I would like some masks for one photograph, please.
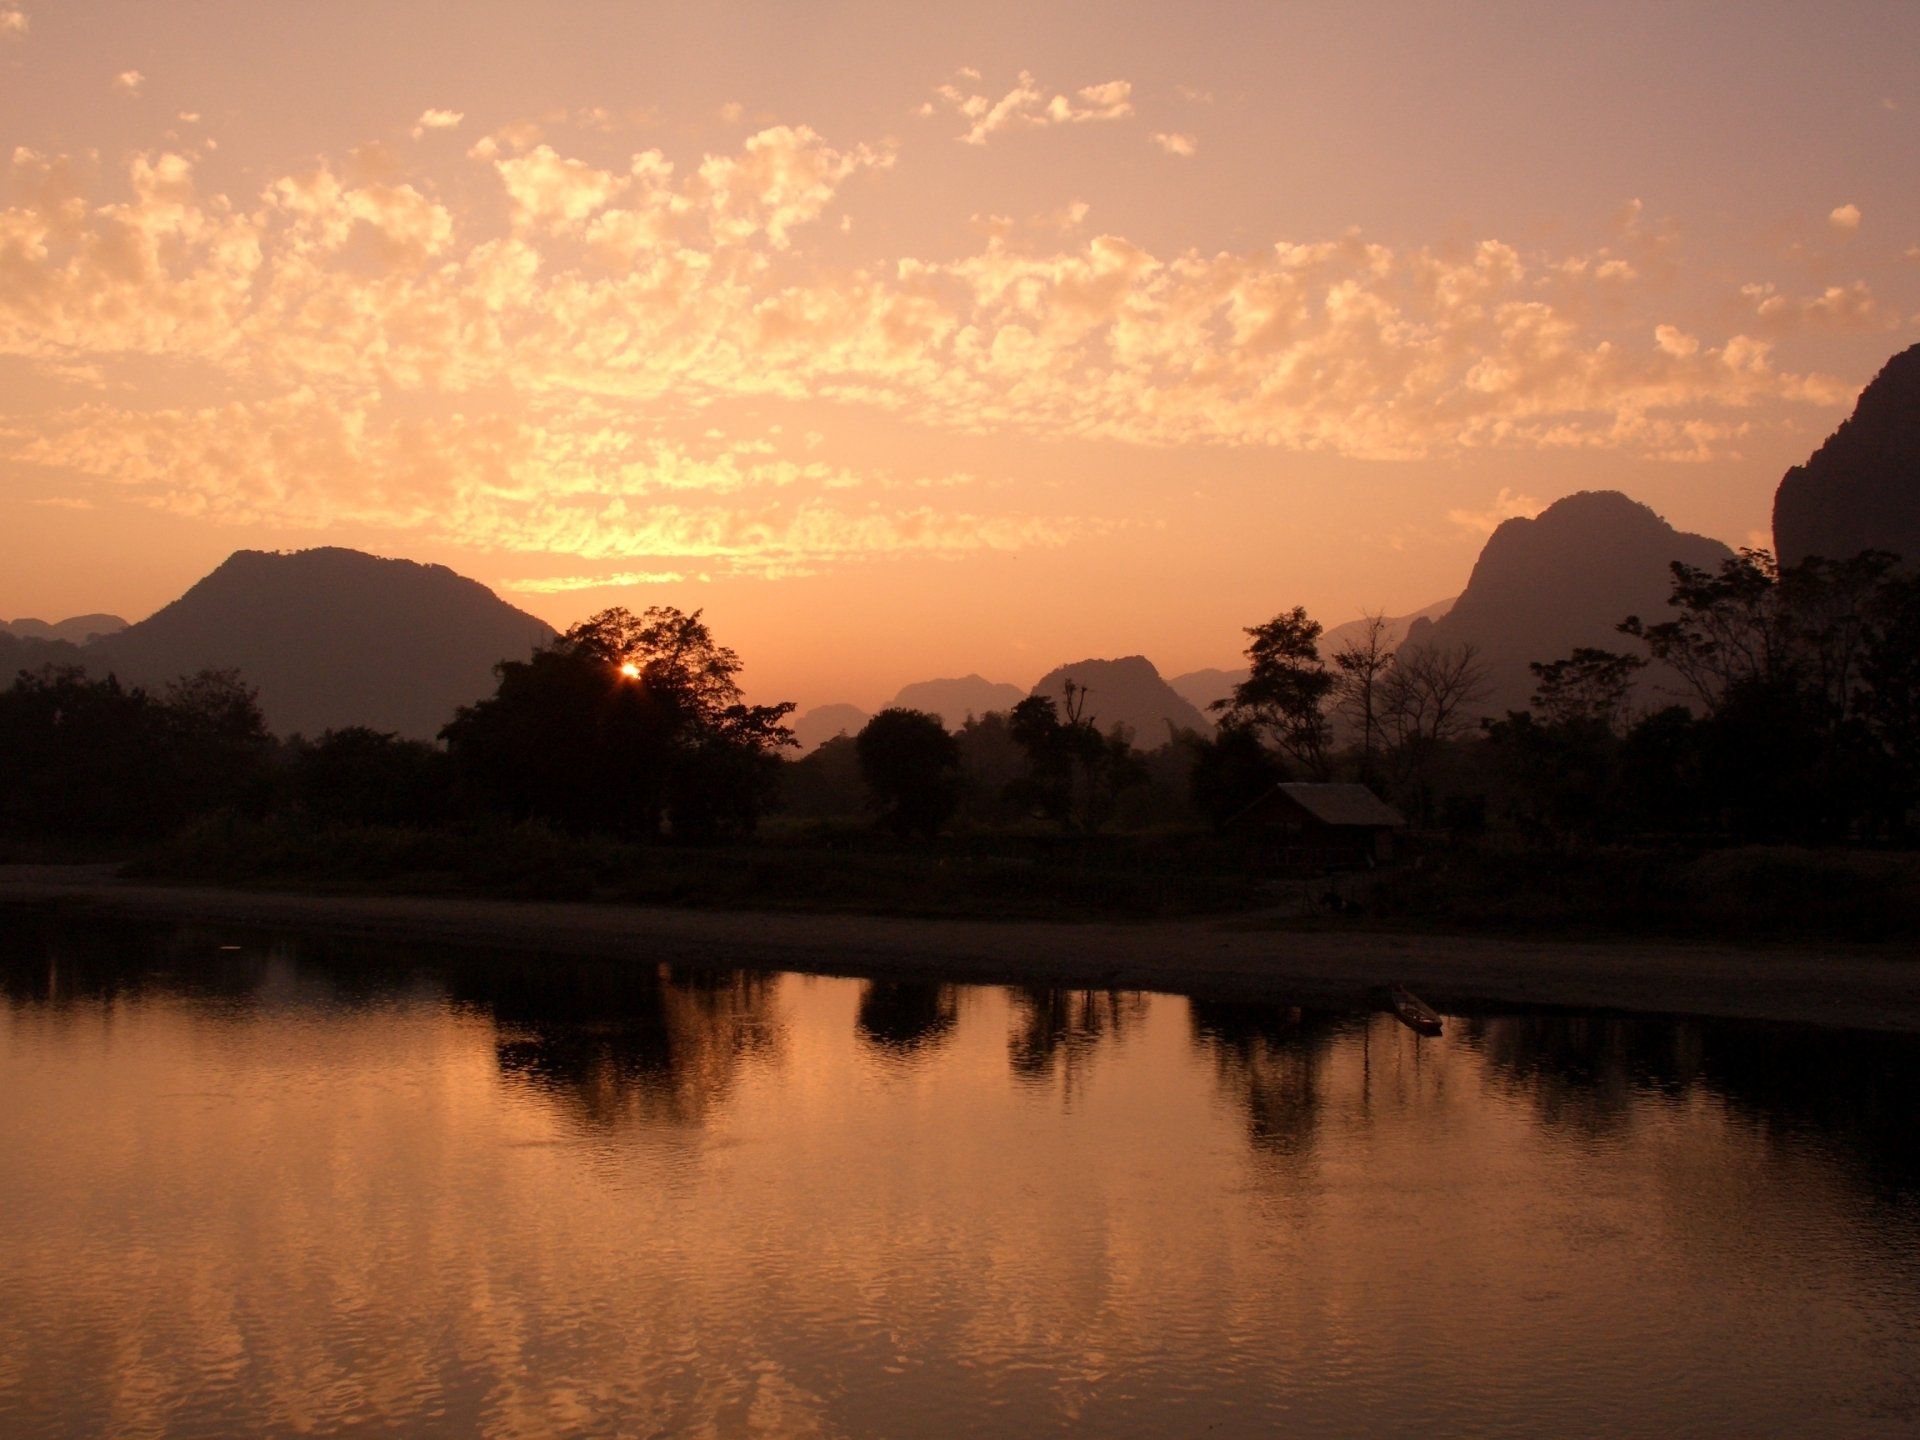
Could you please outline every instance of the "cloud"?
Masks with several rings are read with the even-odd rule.
[[[503,582],[503,588],[520,593],[549,594],[606,588],[623,588],[645,585],[684,583],[688,577],[681,571],[620,571],[602,575],[573,575]]]
[[[1847,284],[1829,286],[1816,296],[1794,296],[1782,293],[1771,281],[1744,284],[1740,292],[1769,333],[1778,334],[1807,329],[1852,331],[1885,329],[1898,324],[1898,316],[1884,310],[1864,281],[1854,281]]]
[[[427,132],[457,128],[465,119],[464,112],[448,109],[430,108],[422,112],[411,131],[412,138],[420,140]]]
[[[1180,133],[1156,133],[1151,136],[1151,141],[1167,154],[1185,158],[1196,154],[1197,144],[1191,136]]]
[[[1490,535],[1504,521],[1515,518],[1534,518],[1545,508],[1545,503],[1533,496],[1517,493],[1503,486],[1487,509],[1476,511],[1455,508],[1448,511],[1448,521],[1478,536]]]
[[[1834,229],[1844,232],[1858,231],[1862,220],[1862,213],[1856,204],[1848,203],[1835,208],[1828,217],[1829,223]]]
[[[24,9],[17,6],[0,6],[0,42],[13,38],[25,37],[31,27],[30,17]]]
[[[1842,406],[1857,386],[1779,364],[1775,346],[1795,327],[1861,324],[1873,297],[1846,285],[1781,310],[1760,291],[1731,333],[1654,321],[1672,293],[1660,238],[1633,227],[1598,244],[1385,246],[1355,234],[1222,251],[1152,250],[1120,234],[998,226],[956,253],[835,266],[801,244],[860,176],[895,163],[888,147],[832,145],[806,126],[773,126],[681,169],[660,150],[588,160],[543,141],[497,142],[484,170],[501,188],[438,185],[412,150],[383,167],[323,161],[236,197],[205,186],[188,154],[143,151],[103,178],[81,161],[19,149],[0,172],[0,349],[48,377],[115,386],[155,359],[232,397],[230,405],[144,412],[111,407],[29,417],[5,456],[181,512],[282,527],[361,523],[421,530],[464,545],[582,555],[654,570],[688,556],[659,548],[701,540],[690,556],[818,567],[871,547],[957,554],[958,532],[861,506],[938,480],[832,467],[797,437],[835,413],[916,424],[933,436],[978,434],[1304,451],[1379,459],[1579,448],[1668,461],[1721,455],[1792,405]],[[810,408],[766,454],[665,435],[716,406],[772,414],[790,401]],[[997,514],[989,505],[968,516],[986,535],[1039,544],[1092,524]],[[829,531],[854,536],[843,551],[817,538]]]
[[[950,82],[937,87],[934,99],[920,107],[921,115],[932,115],[943,106],[969,122],[969,128],[958,137],[964,143],[983,146],[993,135],[1021,129],[1119,120],[1133,115],[1130,81],[1118,80],[1085,86],[1071,94],[1055,93],[1049,98],[1029,71],[1021,71],[1014,87],[996,100],[979,93],[971,93]],[[977,72],[961,71],[960,78],[979,79]]]
[[[1056,548],[1089,527],[1079,520],[1014,513],[950,512],[928,506],[888,507],[879,496],[941,486],[952,476],[905,480],[785,458],[770,441],[670,441],[592,405],[568,405],[540,415],[412,416],[372,400],[350,403],[302,389],[266,399],[190,408],[135,410],[98,402],[63,412],[33,434],[0,437],[0,458],[89,479],[101,488],[163,511],[223,523],[310,532],[348,524],[402,530],[470,549],[569,556],[579,560],[695,562],[736,574],[800,573],[893,556],[951,557],[982,552]],[[520,585],[555,591],[616,582],[563,578]]]
[[[145,82],[143,74],[138,69],[129,69],[118,74],[114,79],[113,84],[116,89],[131,97],[137,97],[141,92]]]

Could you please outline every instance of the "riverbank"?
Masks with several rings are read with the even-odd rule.
[[[1830,947],[1544,940],[1303,927],[1256,915],[1131,923],[976,921],[674,909],[613,904],[241,890],[120,880],[105,866],[0,866],[0,904],[51,906],[74,914],[188,920],[231,929],[297,931],[394,942],[589,956],[640,963],[758,968],[877,978],[1163,991],[1212,998],[1335,1006],[1366,1005],[1388,983],[1406,984],[1445,1010],[1547,1006],[1762,1020],[1920,1033],[1920,962],[1891,947]]]

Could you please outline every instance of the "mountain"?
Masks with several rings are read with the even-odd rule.
[[[1174,691],[1205,713],[1214,701],[1229,698],[1234,688],[1248,678],[1249,671],[1244,667],[1233,670],[1210,668],[1190,672],[1174,677],[1167,682]],[[1405,616],[1387,617],[1385,641],[1388,649],[1396,648],[1414,621],[1437,619],[1446,614],[1455,602],[1451,597]],[[1328,662],[1349,641],[1359,643],[1365,619],[1358,619],[1326,630],[1319,643],[1319,652]]]
[[[1814,555],[1844,560],[1866,549],[1886,549],[1920,564],[1920,347],[1919,343],[1894,356],[1863,391],[1852,414],[1803,465],[1788,470],[1776,492],[1773,514],[1774,546],[1783,566]]]
[[[1104,733],[1117,723],[1126,725],[1133,733],[1135,745],[1151,750],[1167,742],[1171,728],[1210,734],[1215,726],[1190,702],[1172,689],[1149,660],[1140,655],[1114,659],[1090,659],[1059,667],[1038,681],[1032,693],[1063,701],[1068,679],[1090,691],[1085,711]]]
[[[1674,529],[1652,509],[1615,491],[1581,492],[1556,502],[1533,519],[1507,519],[1489,538],[1460,597],[1441,619],[1413,621],[1404,644],[1476,645],[1492,690],[1483,708],[1490,713],[1525,708],[1535,687],[1528,662],[1561,659],[1578,645],[1637,653],[1638,647],[1617,632],[1618,623],[1635,613],[1651,623],[1668,617],[1672,561],[1712,570],[1733,553],[1720,541]]]
[[[865,725],[870,717],[867,712],[853,705],[836,703],[814,707],[795,719],[791,726],[800,747],[799,754],[808,754],[838,734],[856,735]]]
[[[83,645],[97,636],[111,634],[127,628],[127,621],[117,616],[106,614],[87,614],[51,624],[37,619],[23,618],[8,622],[0,621],[0,632],[28,639],[64,641],[74,645]]]
[[[1027,692],[1014,685],[990,682],[976,673],[956,679],[939,679],[913,683],[902,688],[890,703],[892,707],[915,709],[938,715],[949,730],[957,730],[969,715],[980,716],[992,711],[1005,711],[1024,698]]]
[[[347,549],[329,547],[286,553],[238,551],[179,598],[147,619],[88,644],[81,653],[93,673],[114,672],[130,683],[154,685],[203,668],[235,668],[258,690],[262,710],[274,732],[311,734],[358,724],[420,738],[432,738],[459,707],[492,692],[496,661],[523,658],[555,633],[543,621],[507,605],[485,587],[442,566],[380,558]]]
[[[1249,671],[1244,667],[1234,670],[1207,668],[1172,677],[1165,683],[1179,696],[1201,712],[1207,712],[1214,701],[1229,698],[1234,688],[1249,678]]]

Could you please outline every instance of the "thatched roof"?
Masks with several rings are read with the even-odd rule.
[[[1406,824],[1405,819],[1364,785],[1344,783],[1302,783],[1281,783],[1264,799],[1248,809],[1267,809],[1278,797],[1290,801],[1320,823],[1333,827],[1399,828]]]

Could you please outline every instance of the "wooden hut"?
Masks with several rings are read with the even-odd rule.
[[[1406,820],[1364,785],[1347,783],[1280,783],[1229,821],[1229,830],[1255,834],[1273,843],[1286,859],[1296,863],[1371,866],[1392,860],[1394,832],[1405,828]]]

